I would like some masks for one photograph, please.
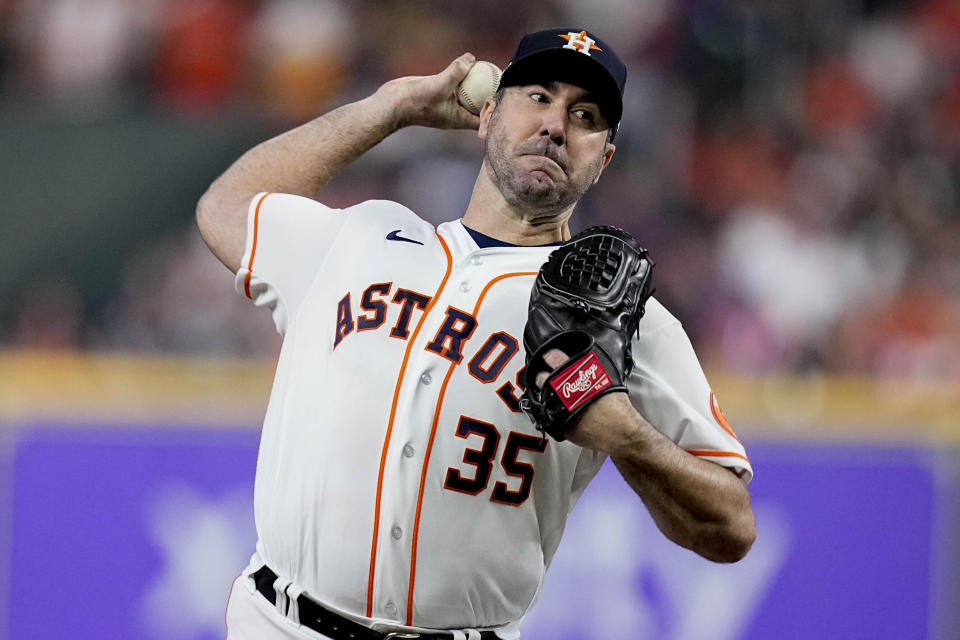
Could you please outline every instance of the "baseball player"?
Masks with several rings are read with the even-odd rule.
[[[476,117],[458,104],[454,93],[475,59],[466,53],[435,76],[398,78],[365,99],[349,104],[251,149],[213,183],[198,205],[198,226],[214,254],[235,273],[238,292],[269,311],[284,339],[262,434],[255,484],[256,552],[233,586],[226,614],[229,639],[517,639],[524,614],[534,604],[571,508],[609,456],[668,538],[714,561],[735,562],[747,552],[755,536],[747,482],[753,473],[743,447],[725,422],[682,326],[649,292],[650,261],[626,233],[607,231],[587,236],[588,250],[573,257],[589,261],[602,245],[607,267],[591,267],[613,294],[607,304],[584,292],[583,303],[544,305],[554,288],[570,285],[568,264],[551,275],[543,265],[555,250],[569,257],[569,220],[577,203],[613,158],[626,69],[611,47],[588,30],[564,28],[527,34],[504,72],[498,92]],[[312,199],[333,175],[396,130],[410,125],[477,130],[486,150],[468,207],[460,219],[433,226],[399,203],[375,199],[339,211]],[[589,304],[596,314],[625,309],[614,329],[586,322],[575,307]]]

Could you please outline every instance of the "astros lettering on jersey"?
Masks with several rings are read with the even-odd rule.
[[[571,443],[544,439],[518,407],[525,354],[521,339],[531,285],[553,247],[479,247],[459,220],[434,227],[397,202],[371,201],[338,211],[311,200],[286,194],[258,194],[250,204],[246,251],[236,278],[238,291],[272,312],[276,327],[285,337],[264,425],[256,475],[255,510],[259,540],[251,568],[265,563],[291,584],[290,593],[304,593],[348,617],[428,629],[497,628],[502,638],[517,638],[519,621],[534,602],[573,506],[606,457]],[[686,451],[730,468],[748,480],[753,473],[742,446],[726,424],[682,326],[657,300],[650,299],[633,347],[635,366],[628,383],[632,403],[647,420]]]

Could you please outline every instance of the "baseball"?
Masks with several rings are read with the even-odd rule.
[[[458,102],[473,114],[478,115],[486,99],[492,96],[496,90],[500,80],[501,74],[501,69],[492,63],[485,61],[477,61],[471,68],[465,77],[457,87],[457,94]]]

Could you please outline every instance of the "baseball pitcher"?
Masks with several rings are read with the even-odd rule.
[[[349,104],[252,148],[213,183],[197,205],[198,225],[212,252],[236,274],[237,292],[269,311],[284,340],[262,433],[255,483],[256,551],[232,588],[226,616],[229,640],[312,639],[517,640],[523,615],[533,606],[573,505],[609,456],[667,538],[715,562],[735,562],[746,554],[756,535],[747,483],[753,475],[745,450],[725,421],[681,324],[651,295],[655,264],[640,241],[613,227],[593,227],[572,238],[568,225],[578,202],[613,159],[627,69],[608,43],[580,27],[533,32],[522,39],[496,90],[476,116],[457,102],[457,88],[476,60],[465,53],[435,76],[395,78],[365,99]],[[338,210],[322,205],[324,185],[344,167],[401,127],[476,129],[485,149],[470,201],[461,217],[434,227],[400,203],[376,199]]]

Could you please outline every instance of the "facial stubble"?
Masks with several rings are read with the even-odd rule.
[[[538,215],[551,215],[563,212],[578,202],[594,183],[602,170],[604,161],[604,148],[593,162],[579,172],[571,174],[569,163],[551,141],[546,138],[528,141],[520,145],[515,156],[510,154],[507,149],[505,130],[501,123],[498,111],[494,110],[489,122],[485,145],[485,164],[490,179],[514,209]],[[554,161],[563,172],[567,180],[558,180],[551,176],[537,178],[517,164],[524,153],[541,155]]]

